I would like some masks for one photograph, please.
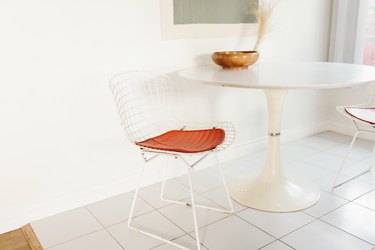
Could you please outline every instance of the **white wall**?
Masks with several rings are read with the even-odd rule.
[[[132,145],[125,140],[119,125],[110,93],[107,86],[110,77],[118,72],[135,69],[149,69],[170,72],[194,65],[210,63],[209,53],[219,50],[243,50],[251,48],[254,37],[242,38],[238,37],[214,39],[175,40],[163,41],[160,34],[160,10],[159,1],[153,0],[132,1],[128,0],[5,0],[0,2],[0,68],[0,232],[10,230],[33,220],[129,190],[134,187],[135,174],[141,161]],[[275,14],[273,30],[261,48],[261,61],[283,60],[327,61],[331,2],[324,0],[283,0]],[[249,145],[263,141],[267,126],[266,107],[262,92],[253,90],[222,89],[185,83],[185,100],[195,100],[185,112],[191,119],[216,119],[233,121],[237,128],[238,140],[226,159],[236,157],[251,149]],[[293,137],[314,131],[327,120],[329,115],[325,93],[310,91],[295,91],[288,94],[282,128]],[[156,181],[158,177],[157,168],[149,171],[149,182]]]

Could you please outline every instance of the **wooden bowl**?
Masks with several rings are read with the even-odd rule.
[[[231,70],[247,69],[248,67],[256,62],[259,56],[258,52],[256,51],[223,51],[221,52],[214,52],[212,55],[212,59],[217,65],[222,66],[223,69],[233,69]]]

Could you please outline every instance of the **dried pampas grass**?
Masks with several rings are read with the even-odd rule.
[[[273,0],[260,0],[259,2],[259,6],[250,6],[250,13],[254,14],[256,16],[258,23],[258,27],[256,41],[253,50],[257,50],[260,44],[263,40],[266,34],[270,31],[269,24],[273,11],[277,4],[277,2]]]

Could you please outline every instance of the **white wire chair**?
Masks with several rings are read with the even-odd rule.
[[[160,74],[147,72],[125,72],[112,78],[110,85],[113,94],[120,118],[122,127],[129,140],[137,146],[140,150],[144,163],[142,167],[139,182],[135,191],[129,218],[128,223],[129,228],[175,246],[182,249],[190,249],[186,247],[147,231],[135,227],[132,223],[134,208],[143,176],[145,164],[160,155],[171,156],[176,159],[181,159],[187,167],[190,196],[190,203],[183,202],[164,198],[165,174],[163,174],[160,198],[164,201],[191,206],[192,210],[197,247],[197,249],[201,249],[197,222],[196,207],[204,208],[222,212],[233,213],[233,205],[229,195],[224,176],[217,157],[215,153],[218,168],[228,201],[229,209],[224,209],[216,207],[209,207],[201,205],[195,203],[191,173],[194,167],[210,154],[224,149],[230,145],[235,139],[235,130],[233,125],[229,122],[211,123],[189,123],[176,120],[174,114],[174,107],[178,96],[179,88],[168,76]],[[192,163],[186,159],[192,155],[198,156],[196,160]],[[206,145],[209,140],[216,141],[211,145]],[[173,138],[174,142],[168,141],[169,138]],[[224,138],[219,138],[221,134]]]
[[[375,84],[369,84],[368,87],[367,101],[361,104],[346,106],[339,106],[335,108],[346,117],[352,120],[356,128],[356,132],[344,157],[340,167],[335,177],[333,184],[333,189],[351,181],[358,177],[370,172],[374,164],[375,154],[375,143],[372,152],[372,160],[370,164],[369,168],[353,176],[348,178],[343,181],[339,182],[340,177],[344,168],[346,161],[358,136],[361,132],[370,133],[375,133]]]

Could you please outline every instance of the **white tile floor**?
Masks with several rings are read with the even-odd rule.
[[[351,137],[329,132],[325,132],[282,145],[282,159],[287,174],[298,174],[316,183],[322,191],[320,201],[314,206],[299,212],[287,213],[270,213],[251,209],[235,203],[235,214],[230,215],[198,208],[198,215],[201,241],[205,250],[249,250],[253,249],[272,250],[303,249],[336,250],[351,249],[355,250],[375,249],[375,169],[370,173],[332,191],[331,184],[335,173],[349,144]],[[115,250],[119,249],[136,250],[170,250],[176,248],[128,229],[127,222],[132,196],[131,192],[34,222],[32,225],[43,247],[49,250]],[[136,217],[133,222],[140,227],[146,228],[174,241],[195,249],[194,234],[190,207],[167,203],[159,200],[160,183],[142,189],[136,208]],[[224,191],[220,185],[218,173],[211,169],[205,169],[194,173],[195,186],[199,202],[212,205],[227,206]],[[261,169],[266,153],[262,151],[223,164],[224,172],[229,182],[239,175]],[[369,165],[373,143],[360,139],[349,158],[346,174],[354,174]],[[168,182],[167,189],[168,198],[184,200],[189,197],[186,179],[182,177]]]

